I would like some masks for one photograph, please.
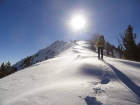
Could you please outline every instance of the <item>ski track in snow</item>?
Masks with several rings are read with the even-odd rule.
[[[63,51],[55,58],[51,59],[35,64],[25,69],[15,73],[11,75],[0,80],[0,105],[139,105],[140,101],[139,102],[140,94],[140,87],[139,89],[140,81],[139,83],[140,78],[135,74],[130,73],[131,71],[128,73],[123,70],[123,66],[127,64],[129,65],[133,63],[132,62],[120,60],[123,65],[121,65],[122,69],[119,69],[119,64],[112,63],[117,61],[117,59],[110,58],[106,57],[104,61],[97,59],[97,53],[90,50],[89,43],[83,41],[79,41],[74,44],[70,44],[61,49]],[[139,63],[134,63],[133,61],[135,71],[139,73],[138,69],[140,65]]]

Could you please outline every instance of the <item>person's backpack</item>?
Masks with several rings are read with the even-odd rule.
[[[99,41],[99,45],[104,45],[104,36],[100,36]]]

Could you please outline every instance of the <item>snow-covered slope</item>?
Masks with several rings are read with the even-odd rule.
[[[76,43],[70,44],[70,46],[64,47],[63,52],[54,58],[42,61],[22,70],[8,76],[4,78],[0,79],[0,105],[139,105],[140,103],[140,75],[139,77],[140,72],[139,67],[140,69],[140,63],[129,61],[105,57],[103,61],[97,59],[97,54],[89,49],[90,45],[84,41],[79,41]]]
[[[69,42],[59,41],[55,41],[54,43],[44,49],[43,49],[39,51],[35,54],[29,57],[25,58],[13,65],[13,66],[17,68],[17,70],[20,70],[25,68],[36,63],[46,60],[52,58],[56,57],[58,55],[63,52],[68,48],[70,48],[73,44],[75,42]]]

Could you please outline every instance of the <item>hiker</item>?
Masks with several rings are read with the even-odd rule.
[[[97,39],[96,44],[97,48],[98,46],[98,59],[100,59],[100,52],[101,54],[101,59],[103,59],[103,50],[106,44],[106,42],[103,35],[102,35]]]

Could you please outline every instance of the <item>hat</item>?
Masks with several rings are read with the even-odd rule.
[[[102,34],[100,37],[104,38],[104,36]]]

